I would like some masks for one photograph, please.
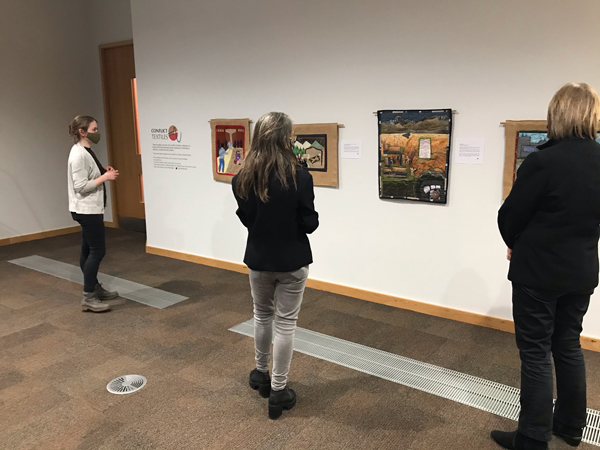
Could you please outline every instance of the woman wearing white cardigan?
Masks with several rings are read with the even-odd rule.
[[[106,202],[105,182],[116,180],[119,173],[110,166],[106,167],[102,166],[91,148],[92,143],[97,144],[100,138],[97,122],[92,116],[76,116],[69,126],[69,134],[73,137],[74,145],[71,150],[68,161],[68,181],[69,209],[74,220],[82,226],[82,245],[80,259],[80,265],[84,278],[83,298],[81,304],[83,311],[101,312],[109,310],[111,306],[101,301],[118,297],[118,293],[105,290],[97,280],[99,266],[106,252],[104,220],[103,216]]]

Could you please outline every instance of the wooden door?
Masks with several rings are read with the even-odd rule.
[[[145,231],[145,214],[143,190],[143,180],[137,118],[137,91],[135,75],[134,50],[132,42],[126,42],[100,46],[108,152],[111,164],[115,169],[119,170],[119,177],[112,186],[115,192],[113,196],[113,214],[117,219],[117,225],[122,228],[132,229],[138,231]]]

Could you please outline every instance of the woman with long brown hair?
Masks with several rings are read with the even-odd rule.
[[[292,147],[292,122],[285,113],[271,112],[262,116],[255,125],[251,146],[242,168],[233,179],[232,187],[238,206],[237,215],[248,230],[247,244],[244,261],[249,268],[249,276],[254,305],[255,354],[256,368],[250,372],[249,384],[265,398],[269,398],[268,410],[270,419],[277,419],[283,411],[291,409],[296,403],[296,393],[287,387],[287,380],[292,357],[294,336],[308,273],[308,267],[312,262],[312,253],[307,235],[315,231],[318,226],[318,214],[314,208],[313,180],[311,174],[299,165]],[[273,378],[269,377],[269,361],[273,341]],[[275,325],[275,335],[273,340],[273,321]]]

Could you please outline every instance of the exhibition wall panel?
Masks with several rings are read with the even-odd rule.
[[[342,123],[339,139],[363,140],[363,154],[361,159],[339,159],[339,188],[316,187],[316,206],[321,215],[321,225],[311,238],[314,256],[310,278],[505,319],[511,317],[511,294],[504,245],[497,230],[496,215],[502,201],[504,131],[500,123],[505,120],[544,119],[549,98],[566,81],[586,81],[600,90],[600,62],[589,51],[600,44],[597,28],[600,6],[597,0],[576,0],[567,4],[559,0],[458,1],[314,0],[187,1],[131,0],[138,82],[140,123],[149,246],[233,262],[242,262],[246,232],[235,216],[236,205],[229,184],[212,180],[210,118],[256,118],[273,109],[288,113],[296,123]],[[452,108],[459,113],[454,115],[448,203],[444,205],[378,199],[378,126],[374,111],[385,109],[435,109]],[[455,143],[462,138],[481,138],[486,142],[483,165],[454,164]],[[600,302],[593,302],[585,326],[585,335],[600,337]],[[160,146],[169,138],[160,132],[174,125],[178,128],[181,148]],[[177,153],[183,171],[165,163],[167,152]]]

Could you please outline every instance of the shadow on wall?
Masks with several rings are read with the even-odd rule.
[[[218,255],[222,254],[224,248],[221,243],[225,240],[236,249],[235,254],[225,257],[235,262],[242,262],[245,249],[247,232],[245,228],[241,223],[236,215],[237,205],[232,192],[230,193],[232,201],[224,203],[232,206],[228,208],[223,208],[221,216],[215,225],[213,229],[211,244],[212,255]]]
[[[150,218],[148,208],[146,205],[146,221],[147,245],[165,249],[188,253],[189,249],[186,245],[184,234],[178,227],[178,222],[181,222],[181,213],[175,210],[172,202],[161,202],[161,208],[159,214],[153,214]],[[158,186],[158,189],[163,189],[163,186]],[[161,237],[166,235],[166,240]],[[146,194],[146,198],[150,197]],[[157,177],[160,182],[160,177]]]
[[[466,297],[472,302],[476,302],[480,304],[488,304],[493,302],[487,285],[482,277],[473,269],[467,268],[457,273],[448,284],[446,291],[442,298],[442,304],[452,308],[456,308],[457,300],[457,296]],[[512,310],[510,300],[510,286],[504,283],[501,292],[488,310],[487,315],[504,319],[510,319],[512,316]]]
[[[502,284],[502,286],[493,306],[488,312],[488,315],[495,317],[499,317],[504,319],[508,319],[512,320],[512,290],[510,282],[505,280]],[[501,274],[505,277],[507,274]]]
[[[9,198],[12,208],[17,208],[21,211],[25,212],[25,210],[29,212],[33,221],[37,226],[38,230],[43,230],[42,222],[37,215],[34,208],[28,200],[16,179],[7,171],[0,169],[0,179],[3,180],[2,187],[2,198],[6,199],[0,205],[0,210],[7,215],[2,217],[15,216],[14,210],[11,214],[11,209],[8,204]],[[5,236],[17,236],[24,233],[11,227],[4,222],[0,222],[0,237]],[[7,183],[8,179],[11,183]]]

